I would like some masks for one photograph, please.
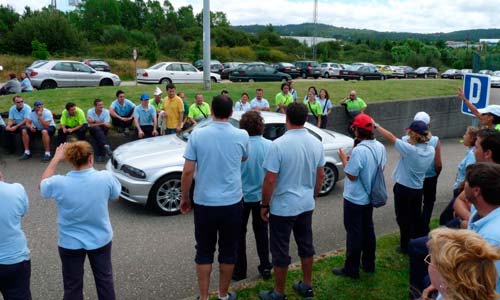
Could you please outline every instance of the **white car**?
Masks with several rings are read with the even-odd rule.
[[[340,69],[341,71],[343,68],[340,64],[336,63],[322,63],[321,66],[321,73],[324,78],[337,77],[339,77],[340,73]]]
[[[491,87],[500,87],[500,71],[495,71],[491,76]]]
[[[165,85],[171,83],[203,83],[203,71],[200,71],[191,64],[182,62],[160,62],[146,69],[139,69],[137,72],[137,82],[142,83],[160,84]],[[219,74],[214,73],[210,73],[210,79],[213,83],[220,82],[221,78]]]
[[[121,82],[120,77],[113,73],[97,71],[83,63],[75,61],[63,60],[50,60],[46,61],[41,61],[37,62],[26,69],[26,72],[31,82],[32,86],[38,89],[52,89],[60,87],[77,87],[100,86],[119,86]]]
[[[122,184],[121,198],[136,203],[147,205],[163,215],[174,215],[180,212],[179,208],[181,197],[181,176],[184,163],[183,154],[191,131],[206,126],[211,123],[212,119],[208,118],[182,133],[143,139],[124,144],[115,149],[106,167]],[[347,154],[351,153],[353,145],[353,138],[328,130],[324,130],[306,122],[305,127],[311,134],[323,143],[326,161],[325,172],[325,177],[320,195],[327,195],[334,187],[336,182],[344,178],[343,166],[338,156],[338,151],[341,147]],[[278,138],[286,132],[285,115],[271,112],[260,112],[265,122],[264,137],[271,140]],[[238,125],[243,112],[235,112],[229,120],[234,127]]]

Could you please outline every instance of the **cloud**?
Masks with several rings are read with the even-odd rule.
[[[486,0],[439,0],[350,0],[320,0],[318,8],[318,22],[341,27],[365,29],[370,29],[380,31],[399,31],[424,33],[445,32],[468,29],[489,28],[499,27],[497,18],[500,13],[500,6],[496,1]],[[212,0],[210,3],[212,11],[224,11],[232,25],[271,24],[275,25],[296,24],[313,21],[313,0],[254,0],[250,1],[234,0]],[[49,4],[49,0],[40,1],[34,0],[1,0],[12,6],[21,13],[26,5],[38,9]],[[181,6],[192,5],[196,14],[203,9],[203,0],[169,0],[177,10]],[[59,3],[68,1],[59,0]]]

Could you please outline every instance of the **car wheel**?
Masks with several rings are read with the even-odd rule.
[[[349,79],[348,78],[344,78],[344,81],[348,81]]]
[[[318,79],[320,77],[317,75],[312,77],[315,79]]]
[[[302,77],[303,79],[307,79],[307,74],[306,73],[302,73]]]
[[[176,215],[180,213],[181,189],[181,173],[175,173],[166,175],[157,180],[150,191],[148,199],[148,206],[153,209],[157,212],[162,215]]]
[[[364,76],[360,76],[359,79],[361,81],[363,81],[364,80]]]
[[[251,78],[247,81],[250,83],[254,83],[256,81],[252,78]]]
[[[424,74],[424,78],[427,79],[428,77],[428,75],[426,74]]]
[[[168,78],[162,78],[159,83],[163,85],[167,85],[172,83],[172,81]]]
[[[53,89],[57,88],[57,83],[55,81],[51,80],[46,80],[44,81],[43,81],[40,87],[42,89]]]
[[[324,168],[324,177],[321,189],[319,193],[320,196],[325,196],[329,194],[333,189],[338,179],[338,171],[336,167],[332,164],[331,163],[327,163]]]
[[[99,84],[101,86],[113,86],[113,82],[112,80],[108,78],[105,78],[101,80]]]
[[[217,81],[215,77],[211,77],[210,81],[211,79],[211,83],[217,83]]]
[[[325,78],[329,78],[330,77],[328,72],[326,72],[323,77]]]

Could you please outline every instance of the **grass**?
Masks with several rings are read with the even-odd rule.
[[[349,91],[355,89],[360,97],[369,102],[393,100],[423,98],[433,96],[442,96],[453,95],[460,82],[451,80],[402,80],[368,81],[309,80],[305,81],[296,81],[295,87],[299,94],[299,99],[303,98],[309,86],[314,85],[319,89],[323,88],[327,89],[334,104],[347,95]],[[115,92],[119,89],[125,91],[127,98],[138,104],[140,94],[147,93],[152,97],[155,85],[138,85],[136,86],[104,87],[74,88],[64,88],[52,90],[43,90],[21,94],[26,102],[31,106],[35,100],[43,100],[46,107],[55,113],[59,113],[63,110],[65,103],[70,101],[75,103],[85,111],[92,106],[94,98],[102,98],[108,106],[115,98]],[[204,91],[202,84],[177,84],[177,91],[185,91],[189,103],[193,103],[195,94],[203,93],[205,101],[209,102],[213,96],[219,94],[222,89],[227,89],[234,100],[238,99],[242,92],[248,92],[253,99],[255,93],[255,88],[264,88],[264,96],[273,105],[275,96],[280,90],[280,82],[235,83],[225,82],[212,85],[212,91]],[[6,112],[12,104],[12,95],[7,96],[0,96],[0,112]],[[159,86],[164,90],[165,86]]]

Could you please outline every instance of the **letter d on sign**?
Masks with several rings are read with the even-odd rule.
[[[480,101],[481,89],[481,83],[480,79],[472,77],[470,83],[470,88],[471,86],[469,93],[469,101],[474,104],[478,103]]]

